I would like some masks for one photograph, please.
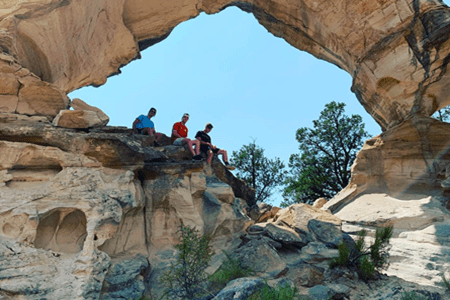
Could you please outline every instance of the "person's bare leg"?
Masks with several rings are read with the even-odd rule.
[[[187,143],[189,149],[193,157],[194,155],[195,157],[195,153],[193,147],[193,141],[189,139],[187,139],[187,138],[183,140],[183,143]]]
[[[196,155],[199,155],[200,153],[200,141],[196,139],[197,140],[192,141],[193,145],[195,145],[195,151]]]
[[[213,156],[213,152],[210,150],[208,150],[207,155],[207,162],[210,166],[212,161]]]
[[[222,159],[224,163],[227,163],[228,161],[227,151],[223,149],[220,149],[222,150],[218,150],[220,151],[217,153],[222,155]]]

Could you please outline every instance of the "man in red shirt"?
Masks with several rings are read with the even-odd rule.
[[[195,160],[201,160],[203,156],[199,155],[200,147],[200,143],[197,139],[195,140],[191,140],[187,138],[188,130],[185,125],[189,118],[189,113],[183,114],[181,122],[174,123],[171,137],[171,141],[173,145],[180,146],[187,144],[190,151],[192,155]],[[195,152],[194,149],[194,144],[195,146]]]

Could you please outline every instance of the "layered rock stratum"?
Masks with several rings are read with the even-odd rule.
[[[449,167],[450,125],[430,118],[435,111],[450,104],[447,66],[450,61],[450,9],[438,0],[287,1],[279,0],[183,0],[150,1],[134,0],[2,0],[0,4],[0,250],[0,297],[4,299],[110,299],[139,298],[144,292],[160,296],[161,286],[158,279],[176,255],[173,245],[178,242],[177,227],[183,222],[213,236],[214,257],[210,272],[216,270],[224,258],[223,249],[244,262],[256,264],[257,278],[241,279],[223,290],[217,299],[226,299],[238,287],[258,288],[266,278],[274,284],[283,280],[300,287],[313,298],[322,295],[355,299],[399,299],[402,290],[416,289],[431,297],[445,297],[441,290],[433,290],[444,273],[450,278]],[[108,119],[101,110],[74,99],[71,103],[67,93],[83,86],[104,84],[109,76],[120,73],[120,67],[141,56],[139,52],[168,37],[175,26],[204,12],[210,14],[217,13],[229,6],[236,6],[252,15],[270,32],[297,48],[345,69],[353,78],[352,90],[361,104],[383,129],[382,134],[366,142],[353,166],[351,184],[321,209],[300,205],[281,210],[264,207],[247,211],[246,200],[252,200],[252,191],[215,160],[212,168],[191,160],[185,149],[167,145],[155,149],[151,138],[133,134],[128,128],[106,127]],[[382,277],[375,287],[356,281],[357,274],[328,270],[327,261],[336,254],[335,246],[341,240],[363,228],[373,232],[376,227],[394,225],[391,266],[386,273],[392,277]]]

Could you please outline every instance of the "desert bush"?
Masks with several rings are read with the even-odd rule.
[[[224,286],[232,280],[243,277],[251,276],[254,272],[250,269],[242,266],[239,260],[234,258],[230,257],[230,255],[224,251],[225,256],[226,254],[226,259],[219,268],[210,278],[212,288],[217,289],[223,288]]]
[[[178,251],[178,255],[174,262],[171,262],[169,269],[162,277],[161,280],[165,287],[163,298],[170,299],[194,299],[199,298],[207,293],[205,287],[208,279],[208,275],[205,271],[212,256],[212,252],[210,244],[211,237],[207,235],[201,236],[198,230],[184,225],[182,222],[179,229],[180,237],[180,243],[174,246]]]
[[[387,268],[389,255],[388,251],[389,241],[392,236],[393,230],[393,226],[382,228],[376,230],[375,239],[373,243],[369,246],[366,246],[365,239],[367,232],[364,230],[358,232],[358,236],[353,249],[349,249],[345,242],[341,242],[338,246],[339,256],[330,261],[330,267],[333,268],[339,266],[343,266],[356,269],[361,278],[366,281],[374,277],[375,272]]]

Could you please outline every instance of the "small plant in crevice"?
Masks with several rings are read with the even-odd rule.
[[[295,287],[293,288],[288,284],[283,285],[276,288],[270,287],[266,282],[262,288],[258,291],[249,297],[248,300],[290,300],[298,299],[301,300],[309,298],[302,298],[297,295],[297,290]]]
[[[358,237],[353,248],[351,250],[343,240],[338,246],[339,256],[330,261],[330,267],[333,268],[338,266],[342,266],[354,269],[356,270],[361,278],[366,281],[374,277],[375,272],[387,268],[389,255],[388,251],[389,249],[389,241],[393,233],[393,226],[376,229],[375,240],[370,246],[366,246],[365,239],[367,233],[364,229],[357,233]]]
[[[450,293],[450,282],[446,279],[445,275],[440,276],[442,277],[442,284],[448,293],[449,291]]]
[[[205,288],[208,280],[208,275],[205,271],[212,256],[212,250],[210,244],[211,237],[208,235],[201,235],[197,229],[185,226],[182,222],[178,231],[180,234],[180,243],[174,246],[178,251],[178,255],[176,259],[172,261],[168,271],[162,276],[161,281],[165,287],[163,298],[170,299],[195,299],[199,298],[207,293]]]
[[[212,274],[209,280],[213,289],[221,289],[232,280],[239,278],[244,277],[250,276],[254,274],[253,270],[242,266],[239,260],[231,257],[229,254],[223,251],[226,256],[226,260],[222,264],[217,271]]]

